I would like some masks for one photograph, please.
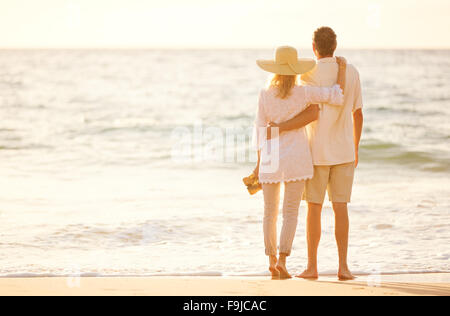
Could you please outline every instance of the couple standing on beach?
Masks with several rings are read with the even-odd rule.
[[[291,47],[281,47],[277,49],[275,60],[260,60],[256,63],[264,70],[274,74],[268,87],[261,91],[255,125],[255,131],[258,153],[258,164],[253,174],[257,177],[262,185],[265,206],[264,215],[264,233],[265,251],[269,259],[269,269],[274,279],[286,279],[291,278],[286,265],[286,258],[290,256],[293,242],[296,232],[300,202],[302,198],[308,202],[307,227],[308,265],[306,270],[297,277],[311,279],[318,279],[317,254],[321,233],[321,213],[326,191],[332,204],[335,215],[335,234],[339,256],[339,267],[338,276],[340,280],[349,280],[354,278],[348,267],[347,260],[349,225],[347,204],[350,202],[355,169],[358,164],[358,151],[363,123],[361,85],[358,71],[343,58],[333,57],[337,46],[337,36],[331,28],[323,27],[314,32],[313,49],[318,61],[306,59],[298,59],[297,50]],[[283,225],[280,238],[279,255],[277,250],[277,220],[279,208],[281,183],[284,183],[285,190],[283,208]]]

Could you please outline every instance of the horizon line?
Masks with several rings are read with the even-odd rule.
[[[66,47],[63,46],[59,47],[55,46],[41,47],[3,47],[0,46],[0,50],[268,50],[276,48],[276,45],[271,47],[210,47],[204,46],[197,47],[189,46],[183,47],[161,46],[131,46],[127,47],[123,46],[112,46],[98,47],[94,46]],[[450,46],[446,47],[345,47],[339,48],[336,50],[408,50],[450,50]],[[311,47],[297,47],[300,49],[311,49]]]

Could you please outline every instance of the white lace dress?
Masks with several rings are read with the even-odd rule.
[[[266,128],[270,122],[277,123],[281,123],[290,120],[306,109],[309,104],[320,103],[326,103],[326,106],[342,106],[344,101],[343,93],[338,84],[330,88],[303,86],[295,86],[292,91],[291,96],[286,99],[277,98],[275,88],[265,89],[261,91],[255,124],[255,133],[254,138],[258,150],[261,150],[261,161],[259,179],[260,183],[266,184],[270,183],[291,182],[309,179],[313,177],[313,164],[307,136],[305,128],[295,130],[283,133],[279,136],[269,141],[266,140]]]

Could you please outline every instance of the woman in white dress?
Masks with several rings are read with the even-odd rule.
[[[255,136],[258,152],[258,164],[253,174],[258,177],[263,189],[265,207],[264,216],[264,230],[265,252],[269,259],[269,269],[273,279],[286,279],[291,278],[286,267],[286,258],[290,255],[298,221],[298,211],[306,180],[313,177],[313,164],[305,128],[278,134],[278,128],[267,128],[272,124],[277,124],[290,120],[306,109],[312,103],[327,103],[323,106],[343,106],[343,92],[340,87],[345,81],[345,59],[338,58],[339,67],[338,84],[329,88],[325,88],[297,85],[298,75],[311,71],[315,66],[315,61],[311,59],[298,59],[297,49],[290,47],[279,47],[276,52],[275,61],[260,60],[256,63],[264,70],[274,74],[269,86],[261,91],[255,124]],[[285,184],[285,188],[283,208],[283,225],[280,238],[279,257],[277,259],[277,222],[281,183]]]

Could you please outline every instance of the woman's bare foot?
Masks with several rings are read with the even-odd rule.
[[[278,271],[279,269],[280,275],[280,279],[284,280],[289,279],[293,278],[292,277],[287,270],[285,266],[278,264],[277,267]]]
[[[317,268],[307,268],[304,272],[297,276],[295,277],[299,278],[315,280],[319,279],[317,278],[319,277]]]
[[[277,268],[277,257],[275,256],[270,256],[269,259],[269,271],[271,272],[272,280],[279,280],[280,278],[280,272]]]
[[[340,281],[344,281],[353,280],[356,278],[352,274],[348,268],[340,268],[338,273],[338,277]]]
[[[293,278],[292,277],[287,270],[286,265],[286,257],[288,257],[284,254],[280,254],[280,257],[277,265],[276,267],[278,271],[279,269],[280,275],[280,279],[284,280],[289,279]]]
[[[280,271],[275,267],[269,267],[269,270],[271,274],[272,280],[279,280],[280,278]]]

